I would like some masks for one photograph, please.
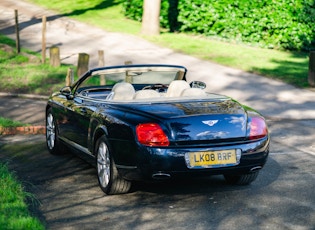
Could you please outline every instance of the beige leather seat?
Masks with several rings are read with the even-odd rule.
[[[181,96],[184,97],[199,97],[206,96],[206,92],[203,90],[199,88],[186,88],[188,89],[184,89],[181,93]]]
[[[190,88],[189,84],[186,81],[182,80],[175,80],[171,82],[169,86],[165,96],[168,97],[180,97],[183,90],[186,89]]]
[[[140,90],[135,93],[134,98],[135,99],[144,99],[155,98],[159,98],[160,96],[160,95],[157,91],[150,89],[146,90]]]
[[[111,95],[109,99],[108,97],[107,99],[112,100],[132,100],[135,94],[135,90],[132,84],[126,82],[122,82],[120,83],[116,83],[112,89]]]

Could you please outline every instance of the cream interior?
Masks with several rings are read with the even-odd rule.
[[[134,86],[133,88],[132,84],[126,82],[118,83],[114,86],[111,93],[107,96],[106,100],[121,101],[127,101],[134,100],[132,101],[144,100],[148,101],[155,100],[165,100],[175,98],[186,98],[206,97],[207,93],[203,89],[195,88],[190,88],[189,84],[185,81],[181,80],[176,80],[171,82],[166,92],[160,93],[154,90],[150,89],[141,90],[135,91]]]

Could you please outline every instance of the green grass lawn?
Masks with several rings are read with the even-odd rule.
[[[44,227],[38,219],[30,215],[28,208],[25,202],[27,198],[28,199],[34,199],[33,195],[28,193],[24,191],[22,184],[18,182],[14,174],[9,172],[8,168],[6,164],[0,163],[0,223],[1,229],[30,229],[35,230],[44,229]]]
[[[6,118],[0,116],[0,127],[16,127],[23,126],[27,126],[30,124],[25,124],[21,122],[17,121],[14,121],[10,119]]]
[[[44,95],[48,95],[65,85],[65,77],[69,66],[63,64],[60,68],[52,67],[48,64],[41,64],[40,54],[35,53],[25,49],[22,49],[21,53],[17,54],[14,41],[4,36],[0,35],[0,92],[20,93],[19,94],[27,93]]]
[[[127,33],[143,37],[150,41],[168,48],[206,60],[212,61],[227,66],[262,75],[268,77],[278,79],[298,87],[309,87],[307,79],[308,75],[308,53],[283,51],[247,46],[243,44],[234,44],[195,35],[170,33],[165,31],[159,36],[146,37],[140,34],[141,27],[141,23],[131,20],[125,18],[123,14],[120,0],[100,0],[78,1],[66,0],[62,1],[56,0],[29,0],[29,1],[48,8],[72,18],[82,21],[109,31]]]
[[[32,194],[25,192],[23,186],[17,179],[14,173],[8,171],[7,165],[0,161],[0,223],[1,229],[44,229],[44,227],[38,219],[30,214],[26,200],[33,200],[35,199]],[[0,127],[12,127],[25,126],[29,125],[21,122],[11,120],[0,116]]]
[[[7,165],[0,162],[0,223],[1,229],[44,229],[44,227],[37,218],[30,215],[26,201],[27,200],[34,200],[33,195],[24,191],[22,184],[18,181],[14,174],[8,170]],[[26,126],[26,124],[2,117],[0,117],[0,127],[9,127]]]

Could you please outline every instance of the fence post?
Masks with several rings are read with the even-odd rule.
[[[20,53],[20,42],[19,33],[19,29],[18,14],[18,10],[15,9],[15,24],[16,40],[16,47],[17,53]]]
[[[98,66],[101,67],[105,66],[105,61],[104,52],[103,50],[99,50],[98,53]],[[106,79],[104,74],[100,75],[100,85],[106,85]]]
[[[67,72],[66,81],[66,86],[70,86],[74,81],[73,69],[72,68],[68,68]]]
[[[46,16],[43,16],[42,19],[42,63],[46,63]]]
[[[59,67],[60,65],[60,52],[59,47],[54,46],[50,48],[50,65],[54,67]]]
[[[79,77],[87,71],[88,71],[89,59],[89,55],[85,53],[79,53],[78,63],[77,70],[77,74]]]
[[[125,80],[126,82],[130,83],[134,82],[133,81],[132,75],[131,77],[128,73],[128,71],[126,71],[126,75]],[[132,61],[125,61],[125,65],[131,65],[132,63]]]
[[[99,67],[103,67],[105,64],[104,51],[103,50],[99,50],[98,53],[98,65]]]
[[[309,66],[308,81],[310,85],[310,86],[314,87],[315,85],[315,51],[311,51],[309,57]]]

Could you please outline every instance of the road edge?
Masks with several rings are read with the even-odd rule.
[[[0,134],[1,136],[8,135],[30,135],[45,134],[46,130],[46,127],[41,125],[31,125],[29,126],[7,127],[0,127]],[[39,100],[48,100],[48,96],[41,95],[27,94],[18,94],[14,93],[0,92],[0,97],[8,97],[23,98]]]

